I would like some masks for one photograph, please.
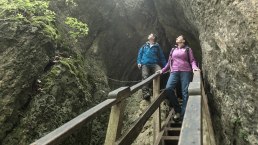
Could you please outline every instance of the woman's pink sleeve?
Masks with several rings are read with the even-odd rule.
[[[198,69],[195,58],[194,57],[192,49],[190,47],[189,51],[189,55],[190,59],[189,57],[190,61],[191,65],[192,65],[192,69]]]

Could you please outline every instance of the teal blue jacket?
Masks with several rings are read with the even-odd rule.
[[[166,64],[166,60],[162,50],[159,44],[157,43],[156,43],[151,47],[150,48],[150,44],[149,42],[145,42],[147,43],[145,44],[141,47],[139,51],[137,60],[137,64],[145,65],[149,65],[158,64],[162,66],[160,67],[164,67]]]

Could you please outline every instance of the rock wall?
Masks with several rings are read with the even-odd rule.
[[[197,27],[202,48],[203,68],[204,77],[207,84],[207,91],[209,91],[209,96],[214,126],[218,144],[233,145],[258,144],[258,124],[257,120],[258,116],[256,112],[257,110],[258,94],[257,90],[258,84],[258,34],[258,8],[257,10],[258,2],[253,0],[247,1],[230,0],[222,1],[218,0],[212,1],[206,1],[200,0],[196,1],[192,0],[184,0],[179,2],[185,11],[183,12],[191,23]]]
[[[65,123],[102,101],[106,99],[109,88],[107,82],[106,73],[101,61],[96,57],[83,53],[82,47],[72,41],[65,43],[64,40],[73,40],[61,33],[66,33],[70,29],[62,27],[65,25],[61,20],[65,14],[59,15],[58,22],[47,23],[39,17],[39,25],[34,25],[31,17],[23,18],[11,17],[1,5],[0,30],[0,90],[0,145],[22,145],[29,144]],[[63,144],[102,144],[105,133],[103,129],[107,121],[107,114],[103,114],[98,118],[82,128],[82,130],[68,138]],[[45,34],[56,34],[62,38],[58,39],[54,39]],[[46,30],[53,30],[53,33],[46,33]],[[45,20],[50,20],[47,16]]]
[[[257,113],[255,113],[257,109],[257,81],[257,28],[257,1],[252,0],[248,1],[229,0],[223,1],[217,0],[211,1],[197,0],[185,0],[179,1],[171,0],[143,1],[134,1],[130,0],[114,1],[108,3],[113,6],[106,12],[103,7],[108,6],[101,2],[98,4],[103,5],[98,11],[102,11],[103,21],[107,23],[103,23],[104,30],[99,32],[101,37],[97,37],[94,46],[99,46],[94,48],[98,48],[99,52],[103,52],[108,68],[112,68],[108,74],[113,77],[125,79],[135,79],[135,75],[131,76],[129,75],[136,71],[135,61],[138,49],[145,40],[145,36],[152,31],[156,32],[160,37],[160,42],[167,54],[177,35],[182,34],[186,35],[189,39],[197,57],[200,63],[202,59],[202,67],[209,96],[217,143],[227,145],[232,144],[236,145],[249,144],[257,144]]]
[[[52,1],[52,9],[60,15],[56,24],[60,26],[62,31],[66,32],[61,20],[64,19],[64,15],[71,15],[87,23],[90,29],[89,35],[81,40],[75,45],[69,49],[57,50],[66,46],[54,43],[33,27],[5,21],[5,19],[0,19],[0,57],[1,61],[0,66],[0,99],[1,110],[0,123],[1,128],[0,135],[1,142],[6,144],[15,143],[26,143],[63,123],[94,104],[90,99],[95,98],[99,101],[104,98],[105,88],[108,88],[107,83],[114,88],[123,85],[133,85],[129,83],[115,83],[107,78],[112,78],[124,80],[140,80],[140,73],[136,65],[136,60],[138,49],[146,41],[146,37],[150,32],[158,33],[159,41],[167,57],[177,35],[183,34],[187,37],[198,61],[202,67],[210,103],[216,138],[218,144],[229,145],[258,144],[257,108],[258,96],[256,89],[258,85],[257,79],[258,75],[257,59],[258,27],[258,2],[254,0],[243,1],[239,0],[214,0],[210,1],[200,0],[137,0],[110,0],[106,1],[100,0],[76,0],[77,6],[65,7],[68,1]],[[60,111],[59,115],[53,118],[53,126],[43,117],[40,112],[47,115],[51,110]],[[61,59],[56,65],[50,64],[56,54],[61,52]],[[30,127],[35,129],[34,133],[29,131],[27,122],[33,122]],[[104,141],[96,140],[91,144],[100,144]],[[67,40],[67,45],[74,42]],[[67,86],[73,90],[63,89]],[[101,124],[108,123],[102,119]],[[74,143],[74,139],[70,138],[70,142]],[[35,117],[42,117],[39,121]],[[39,88],[44,89],[38,93]],[[43,100],[48,100],[46,105]],[[57,118],[62,118],[58,123]],[[34,127],[39,124],[39,129]],[[74,99],[74,95],[79,96]],[[42,83],[38,84],[38,80]],[[80,107],[76,107],[78,103]]]
[[[0,98],[1,113],[0,122],[0,140],[2,141],[11,130],[17,126],[19,120],[23,115],[22,110],[26,108],[27,103],[29,103],[33,93],[37,90],[33,88],[35,81],[43,71],[45,67],[48,63],[50,59],[54,56],[54,47],[49,39],[31,33],[32,28],[25,26],[17,26],[17,23],[7,22],[1,21],[0,24],[1,34],[0,39],[1,47],[0,60],[1,58],[0,69],[0,85],[1,89]]]

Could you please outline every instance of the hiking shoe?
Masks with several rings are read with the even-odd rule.
[[[149,93],[147,93],[143,95],[142,99],[147,100],[145,101],[150,101],[150,97],[151,97]]]
[[[181,120],[181,116],[180,113],[176,113],[173,117],[173,119],[175,122],[179,122]]]

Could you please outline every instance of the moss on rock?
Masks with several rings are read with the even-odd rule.
[[[73,42],[71,45],[68,40],[73,40],[65,36],[66,29],[69,30],[69,27],[65,29],[60,25],[54,22],[57,19],[49,19],[44,12],[49,12],[54,15],[46,6],[43,13],[34,13],[33,9],[29,5],[29,15],[17,14],[27,9],[27,5],[24,9],[19,7],[10,8],[10,11],[17,15],[10,15],[9,10],[4,10],[0,17],[0,43],[1,47],[0,52],[0,110],[0,144],[8,145],[19,144],[28,144],[41,137],[53,130],[105,99],[109,89],[105,72],[100,61],[97,60],[86,54],[81,54],[81,48],[76,48]],[[106,114],[103,115],[87,125],[79,132],[73,135],[64,142],[64,144],[100,144],[105,133],[96,134],[97,138],[92,134],[92,130],[99,131],[103,131],[102,126],[107,118]],[[4,1],[8,6],[9,1]],[[1,5],[0,9],[6,8]]]
[[[97,102],[106,98],[106,94],[108,91],[107,80],[104,75],[104,73],[93,73],[102,71],[95,62],[92,67],[88,64],[92,63],[88,60],[84,60],[71,57],[73,58],[63,58],[56,64],[52,67],[50,71],[44,74],[39,78],[41,81],[40,88],[43,90],[31,98],[29,105],[24,112],[24,115],[16,128],[10,132],[3,142],[5,144],[27,144],[31,143],[34,139],[39,138],[44,135],[48,132],[53,130],[75,117],[79,114],[82,113],[97,103]],[[88,125],[87,128],[80,133],[84,135],[91,132]],[[90,142],[90,136],[87,134],[81,142]],[[74,139],[69,139],[66,144],[77,143]]]

